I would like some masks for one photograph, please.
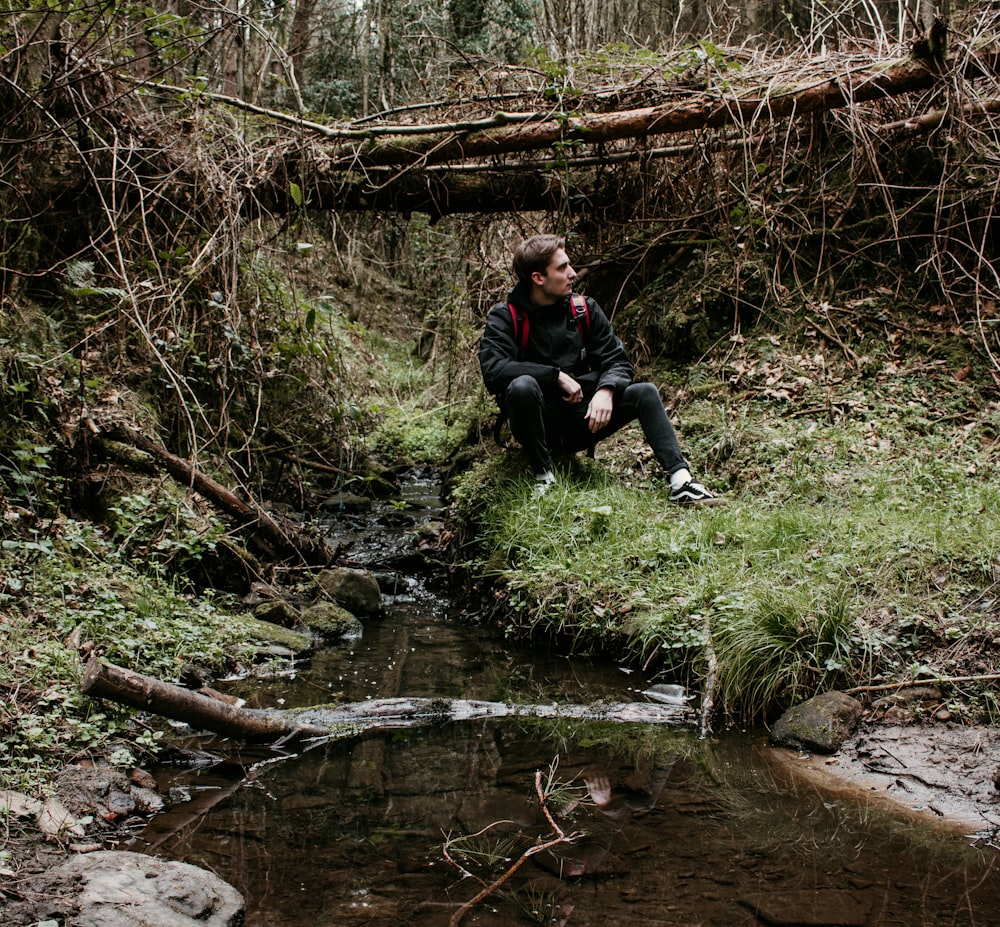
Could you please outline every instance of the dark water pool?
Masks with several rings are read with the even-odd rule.
[[[149,852],[207,867],[244,892],[249,927],[288,925],[573,925],[901,925],[1000,925],[1000,880],[995,852],[871,804],[829,795],[789,778],[767,747],[751,734],[735,732],[701,741],[692,729],[521,718],[455,723],[365,734],[306,747],[293,755],[201,738],[197,745],[229,761],[201,771],[160,769],[161,784],[183,799],[145,829],[139,840]],[[491,630],[457,618],[448,596],[407,580],[360,640],[321,652],[293,677],[253,688],[257,704],[291,706],[398,696],[465,697],[538,703],[640,700],[651,680],[608,663],[520,647]],[[373,567],[403,547],[417,524],[436,513],[433,486],[417,481],[391,510],[333,530],[356,531],[352,550]],[[468,910],[462,906],[481,893],[486,897]]]

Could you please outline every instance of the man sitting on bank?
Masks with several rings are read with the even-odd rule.
[[[498,304],[489,313],[478,353],[484,382],[507,417],[512,434],[524,450],[530,462],[539,495],[555,482],[552,453],[585,451],[638,418],[650,448],[670,479],[670,501],[679,504],[724,504],[724,500],[693,479],[655,385],[633,382],[634,368],[607,317],[593,298],[573,295],[572,285],[577,275],[565,251],[565,239],[554,235],[536,235],[522,242],[513,253],[513,268],[518,281],[505,303]]]

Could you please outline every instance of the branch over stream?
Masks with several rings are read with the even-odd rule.
[[[335,706],[320,706],[300,711],[246,709],[93,658],[87,663],[80,690],[93,698],[102,698],[188,724],[197,729],[209,731],[237,739],[261,742],[289,741],[305,737],[318,737],[371,730],[399,729],[440,722],[512,717],[567,718],[617,722],[679,725],[694,722],[694,713],[689,707],[647,703],[626,703],[583,705],[529,705],[479,700],[412,698],[392,698]]]
[[[107,437],[126,442],[149,455],[179,483],[198,492],[221,511],[234,518],[252,535],[263,542],[271,556],[277,551],[286,556],[294,556],[310,566],[329,566],[340,554],[324,538],[310,535],[290,523],[267,512],[259,506],[244,500],[187,461],[171,453],[165,448],[134,429],[118,426],[108,431]]]

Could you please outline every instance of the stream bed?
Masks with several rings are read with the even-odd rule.
[[[645,925],[906,925],[1000,925],[1000,876],[996,851],[872,802],[822,791],[790,775],[759,735],[732,730],[701,741],[690,727],[517,717],[431,724],[300,745],[288,752],[200,736],[188,745],[225,760],[200,769],[163,767],[156,772],[162,790],[171,789],[175,804],[146,827],[132,848],[203,866],[234,885],[247,899],[246,927],[405,925]],[[362,638],[322,649],[287,677],[231,686],[253,706],[294,707],[397,697],[468,698],[540,704],[643,701],[654,679],[607,662],[524,646],[459,614],[446,586],[408,569],[420,527],[440,514],[436,483],[418,475],[406,482],[401,498],[361,514],[333,511],[329,521],[330,535],[347,544],[353,561],[378,573],[389,588],[383,617],[367,623]]]

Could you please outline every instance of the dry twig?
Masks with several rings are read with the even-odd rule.
[[[542,811],[552,831],[555,836],[537,842],[526,850],[493,882],[486,884],[480,879],[455,862],[448,852],[448,843],[444,844],[445,859],[465,876],[474,878],[484,886],[473,898],[462,904],[449,921],[449,927],[457,927],[468,912],[482,901],[494,894],[507,883],[516,872],[533,856],[552,849],[558,845],[572,843],[581,835],[577,832],[568,834],[557,824],[548,807],[547,798],[542,785],[542,773],[539,769],[535,774],[535,790]],[[480,831],[480,835],[501,822],[497,822]]]

